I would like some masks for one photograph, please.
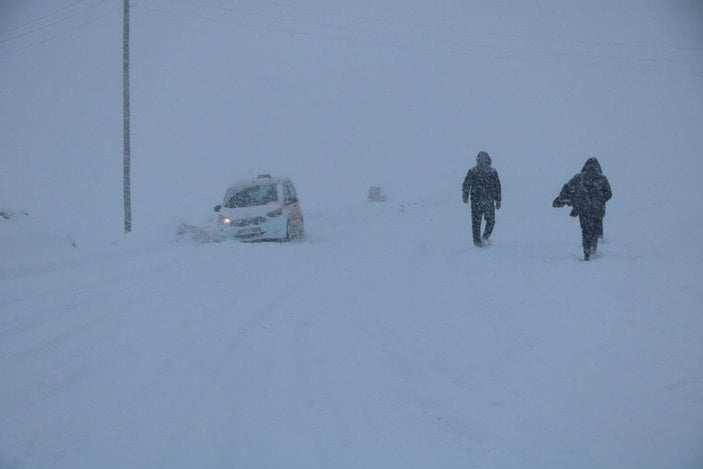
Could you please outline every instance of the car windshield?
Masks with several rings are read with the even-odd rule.
[[[230,208],[237,208],[264,205],[278,200],[277,190],[275,185],[257,185],[232,193],[228,192],[225,199],[225,207]]]

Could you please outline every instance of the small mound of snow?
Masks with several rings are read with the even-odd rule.
[[[198,244],[221,241],[221,239],[217,236],[212,231],[202,227],[186,223],[181,223],[176,228],[175,232],[178,240],[189,241]]]
[[[71,250],[79,246],[73,237],[67,233],[62,233],[48,221],[32,215],[27,211],[21,210],[0,209],[0,257],[6,260],[12,259],[25,258],[31,255],[40,255],[48,251]]]

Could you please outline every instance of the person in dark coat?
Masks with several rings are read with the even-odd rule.
[[[602,225],[605,212],[605,204],[612,196],[611,188],[607,178],[603,174],[597,158],[588,158],[581,172],[573,177],[563,187],[559,195],[553,202],[553,207],[573,206],[571,216],[579,216],[582,233],[582,241],[584,253],[584,258],[587,262],[595,254],[598,240],[602,233]]]
[[[468,203],[470,198],[471,204],[472,232],[474,245],[481,246],[483,242],[488,240],[495,226],[495,209],[501,209],[501,185],[497,171],[491,166],[492,162],[490,156],[484,151],[480,151],[476,159],[477,165],[469,170],[462,185],[463,202]],[[481,238],[481,224],[484,217],[486,221],[485,230]]]

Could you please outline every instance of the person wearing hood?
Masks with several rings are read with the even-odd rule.
[[[582,234],[582,241],[585,261],[589,261],[596,252],[598,239],[602,233],[602,225],[605,212],[605,204],[612,196],[612,191],[607,178],[603,175],[601,167],[596,158],[588,158],[582,170],[563,186],[558,197],[553,202],[553,207],[562,207],[566,205],[572,206],[571,216],[579,217]]]
[[[481,150],[476,158],[476,165],[468,171],[462,186],[463,203],[471,202],[471,212],[473,241],[475,246],[482,246],[490,237],[495,225],[495,209],[501,209],[501,185],[497,171],[492,166],[492,161],[487,152]],[[485,230],[481,238],[481,224],[484,217],[486,221]]]

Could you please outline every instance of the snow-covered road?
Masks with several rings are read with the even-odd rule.
[[[617,214],[606,220],[606,242],[594,263],[581,262],[578,225],[563,212],[547,209],[539,226],[525,222],[509,204],[500,211],[493,244],[484,250],[471,247],[465,206],[428,199],[412,203],[361,204],[307,215],[308,240],[300,243],[219,243],[157,242],[137,237],[87,249],[16,244],[0,267],[0,468],[41,468],[114,467],[369,468],[373,467],[692,468],[703,463],[703,321],[699,283],[703,269],[701,254],[693,242],[663,250],[651,249],[646,239],[631,236],[637,221],[617,225]],[[25,225],[5,221],[2,236],[17,240]]]

